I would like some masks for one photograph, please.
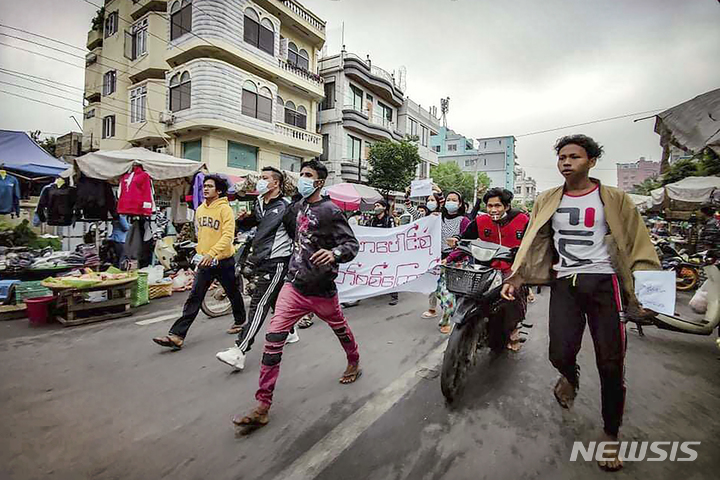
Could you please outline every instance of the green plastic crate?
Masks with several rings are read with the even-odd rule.
[[[53,294],[51,290],[43,286],[42,285],[42,281],[26,281],[15,285],[15,293],[16,303],[23,303],[28,298],[35,298],[45,296],[50,296]]]
[[[133,308],[148,304],[149,302],[148,279],[148,274],[145,272],[138,272],[138,278],[136,282],[135,282],[131,291],[131,305]]]

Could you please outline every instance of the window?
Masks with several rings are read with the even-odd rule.
[[[350,85],[350,106],[357,111],[362,111],[363,91],[353,85]]]
[[[305,70],[309,70],[309,55],[307,51],[303,49],[298,50],[298,48],[296,44],[292,42],[289,42],[288,47],[288,63],[297,67],[301,68]]]
[[[90,109],[92,110],[88,110],[85,115],[85,119],[95,118],[95,109]]]
[[[391,108],[387,106],[380,102],[378,102],[378,104],[380,111],[382,123],[385,125],[389,124],[393,119],[393,112]]]
[[[455,144],[451,144],[447,146],[447,150],[450,151],[457,151],[457,145]]]
[[[130,122],[132,123],[145,122],[146,120],[147,85],[137,88],[130,91],[130,105],[131,109]]]
[[[258,148],[230,141],[228,141],[228,150],[227,165],[230,167],[239,168],[247,170],[257,171],[257,164]]]
[[[201,161],[202,145],[202,139],[192,141],[182,142],[182,158],[197,161]]]
[[[325,162],[328,160],[329,150],[329,134],[323,134],[322,137],[322,148],[323,152],[320,157],[321,161]]]
[[[134,24],[130,31],[125,30],[125,55],[129,60],[134,60],[147,53],[148,18],[146,18]]]
[[[281,161],[281,169],[292,172],[300,172],[300,167],[304,158],[288,154],[281,153],[280,157]]]
[[[268,88],[264,87],[258,91],[257,86],[251,81],[246,81],[243,86],[242,97],[242,114],[254,118],[268,122],[272,122],[272,111],[273,105],[272,98],[272,94]]]
[[[441,152],[441,146],[435,146],[434,148],[437,153]]]
[[[118,27],[118,11],[110,13],[106,17],[104,27],[104,37],[107,38],[117,33]]]
[[[465,165],[466,167],[474,165],[476,162],[476,160],[474,159],[466,159],[465,161]]]
[[[418,125],[417,121],[411,118],[409,120],[409,135],[413,136],[417,136],[418,134]]]
[[[116,82],[117,76],[116,71],[109,71],[104,74],[103,83],[103,95],[105,96],[110,95],[116,91]]]
[[[191,105],[191,80],[188,72],[183,72],[175,75],[171,78],[170,85],[170,111],[175,112],[189,108]]]
[[[325,97],[321,105],[321,110],[329,110],[334,108],[335,102],[335,82],[328,82],[324,84],[324,93]]]
[[[362,140],[358,138],[348,135],[347,138],[347,159],[351,160],[355,160],[359,161],[361,158]]]
[[[299,128],[306,129],[307,125],[307,110],[302,106],[296,106],[292,101],[288,101],[285,105],[285,124],[293,125]]]
[[[244,16],[244,41],[274,56],[274,27],[271,21],[266,18],[261,21],[256,11],[251,8],[246,8]]]
[[[103,118],[102,139],[111,138],[115,136],[115,115],[111,115]]]
[[[170,20],[171,26],[170,39],[174,40],[187,33],[192,31],[192,0],[177,0],[172,6]]]
[[[427,147],[428,145],[428,140],[429,136],[428,133],[429,131],[427,127],[423,125],[421,125],[421,135],[420,139],[421,141],[421,145]]]

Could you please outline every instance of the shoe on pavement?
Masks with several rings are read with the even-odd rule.
[[[295,331],[289,333],[287,338],[285,342],[289,344],[298,342],[300,340],[297,331]]]
[[[398,305],[399,300],[396,298],[394,298],[390,300],[389,304],[390,306],[394,306]]]
[[[226,333],[231,334],[237,334],[242,330],[243,326],[244,325],[240,325],[234,324],[226,331]]]
[[[161,346],[171,348],[175,350],[181,349],[184,343],[183,338],[173,334],[168,334],[170,335],[157,337],[153,338],[153,341],[157,344]]]
[[[232,367],[237,370],[243,370],[246,356],[238,346],[234,346],[216,354],[216,358],[220,361]]]

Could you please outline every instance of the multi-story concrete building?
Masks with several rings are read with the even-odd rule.
[[[138,145],[152,148],[165,147],[167,152],[179,157],[205,162],[210,170],[242,175],[269,165],[297,172],[302,160],[322,154],[321,136],[316,132],[317,105],[324,95],[322,78],[317,74],[319,52],[325,41],[325,22],[295,0],[138,0],[110,0],[105,3],[105,31],[101,38],[95,30],[90,32],[88,44],[98,59],[86,77],[102,78],[102,94],[96,95],[99,110],[90,119],[86,108],[86,122],[90,135],[100,139],[91,148],[109,149]],[[123,38],[118,27],[112,24],[118,21],[125,29]]]
[[[330,172],[329,184],[343,182],[366,183],[368,178],[368,156],[371,145],[379,140],[400,141],[407,135],[417,135],[419,150],[422,162],[418,169],[418,176],[423,178],[428,175],[430,165],[437,165],[437,156],[429,147],[429,139],[438,129],[438,119],[428,111],[405,96],[395,75],[372,64],[370,58],[364,59],[343,50],[339,54],[323,58],[320,62],[320,73],[324,80],[324,100],[320,107],[319,120],[323,151],[321,158],[326,164]]]
[[[634,185],[640,184],[647,179],[659,176],[661,167],[660,162],[647,161],[644,157],[640,157],[639,161],[632,163],[618,163],[616,168],[617,174],[617,187],[629,193],[633,189]]]
[[[537,181],[530,176],[520,167],[516,167],[515,172],[515,176],[514,199],[523,203],[530,201],[534,201],[537,197]]]
[[[477,139],[477,147],[475,147],[473,140],[442,126],[437,136],[432,137],[431,144],[438,155],[440,162],[454,162],[464,171],[469,173],[484,172],[490,177],[491,186],[500,186],[511,191],[515,191],[515,169],[516,165],[515,142],[515,136],[484,138]]]

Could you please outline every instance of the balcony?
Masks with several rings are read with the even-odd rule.
[[[134,21],[135,20],[139,19],[147,13],[153,11],[160,12],[164,15],[167,11],[167,0],[133,0],[130,15]]]
[[[292,65],[283,59],[278,59],[279,67],[283,70],[292,74],[304,80],[313,84],[321,89],[323,88],[324,80],[321,76],[308,71],[302,68]]]
[[[322,136],[318,134],[287,124],[279,122],[275,124],[276,134],[291,140],[290,145],[296,144],[303,149],[307,151],[322,152]]]
[[[396,124],[388,120],[378,112],[373,113],[365,109],[359,109],[350,104],[343,107],[343,126],[348,129],[359,133],[377,140],[389,140],[400,141],[404,137],[397,130]]]
[[[325,43],[326,33],[326,22],[318,17],[308,9],[295,0],[255,0],[255,3],[280,18],[283,24],[290,28],[298,30],[314,44],[318,49]]]
[[[349,159],[343,159],[340,163],[340,174],[343,179],[354,183],[363,183],[368,181],[368,165],[367,160]]]
[[[103,43],[103,33],[102,29],[98,30],[90,30],[88,33],[86,46],[88,50],[93,50],[98,47],[101,47]]]
[[[394,76],[381,68],[374,66],[370,63],[351,53],[344,53],[343,62],[343,66],[346,76],[358,82],[387,102],[399,108],[403,106],[404,100],[404,93],[401,89]]]

